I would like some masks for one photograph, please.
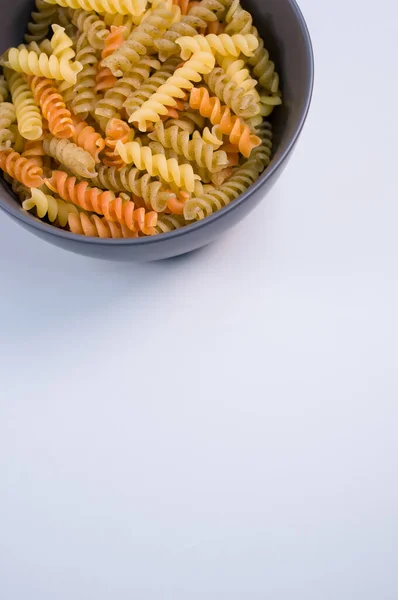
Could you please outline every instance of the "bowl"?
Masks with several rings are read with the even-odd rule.
[[[271,164],[255,183],[236,200],[221,210],[206,218],[181,229],[151,237],[132,239],[103,239],[80,236],[51,226],[23,210],[7,183],[0,177],[0,208],[24,228],[50,243],[75,253],[111,260],[126,261],[149,261],[163,259],[187,253],[208,244],[235,225],[247,215],[262,201],[281,175],[297,142],[305,122],[311,101],[314,76],[314,61],[310,36],[302,14],[295,0],[241,0],[243,7],[252,13],[255,25],[261,34],[281,77],[281,87],[283,95],[283,105],[275,110],[271,117],[274,133],[274,152]],[[10,3],[5,0],[1,0],[3,15],[0,25],[1,53],[11,46],[16,46],[22,41],[33,6],[31,0],[14,0]]]

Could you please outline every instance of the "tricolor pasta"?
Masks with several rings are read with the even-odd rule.
[[[267,119],[282,102],[278,73],[249,14],[237,0],[38,0],[27,27],[24,44],[8,49],[0,59],[4,74],[0,76],[0,168],[15,194],[19,196],[23,208],[54,227],[66,229],[77,235],[107,238],[132,238],[165,234],[207,217],[232,202],[256,181],[272,159],[272,127]]]

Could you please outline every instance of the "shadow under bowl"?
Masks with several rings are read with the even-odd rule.
[[[310,36],[302,14],[295,0],[241,0],[243,7],[252,13],[254,24],[260,33],[281,78],[281,88],[283,96],[283,105],[275,110],[271,118],[274,135],[273,159],[270,165],[253,185],[235,201],[207,218],[175,231],[151,237],[134,239],[104,239],[79,236],[52,226],[36,218],[22,209],[18,200],[4,180],[0,178],[0,208],[26,229],[50,243],[79,254],[111,260],[124,261],[148,261],[164,259],[184,254],[208,244],[235,225],[254,209],[280,177],[297,142],[305,122],[311,102],[314,78],[314,60]],[[0,23],[1,53],[11,46],[17,46],[23,39],[30,13],[33,9],[31,0],[15,0],[11,3],[1,0],[3,18]]]

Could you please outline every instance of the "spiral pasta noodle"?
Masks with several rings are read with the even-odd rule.
[[[69,87],[65,94],[65,100],[68,106],[74,114],[79,116],[85,120],[89,114],[94,111],[96,104],[96,81],[98,58],[97,60],[96,52],[90,44],[87,33],[82,33],[78,38],[76,46],[77,50],[76,59],[82,65],[82,69],[77,75],[76,83],[73,87]]]
[[[118,141],[125,143],[132,139],[131,135],[132,131],[126,122],[119,119],[113,118],[108,123],[106,129],[106,136],[105,141],[106,149],[104,153],[103,164],[109,167],[114,167],[121,168],[126,165],[121,157],[116,151],[116,146]]]
[[[8,96],[8,86],[4,76],[2,75],[0,75],[0,102],[3,102],[7,100]]]
[[[109,33],[109,30],[103,20],[98,17],[95,13],[88,12],[85,10],[79,9],[72,12],[72,22],[77,28],[80,34],[86,33],[89,45],[96,50],[102,50],[105,46],[105,41]]]
[[[76,144],[78,146],[88,152],[93,158],[96,164],[100,162],[100,153],[105,149],[105,141],[99,133],[94,128],[75,116],[72,116],[73,128],[73,140]]]
[[[125,15],[130,14],[135,16],[139,16],[144,12],[146,5],[146,0],[45,0],[50,4],[57,4],[63,7],[68,7],[72,9],[83,9],[87,11],[94,11],[99,14],[120,14]]]
[[[230,143],[238,146],[240,151],[246,158],[250,156],[252,150],[262,142],[258,136],[252,134],[249,127],[238,117],[231,115],[230,109],[226,106],[222,106],[218,98],[211,97],[205,88],[194,88],[191,93],[190,100],[190,106],[194,109],[199,110],[200,114],[210,120],[213,125],[219,125],[222,133],[229,136]]]
[[[163,64],[161,68],[158,70],[144,83],[134,92],[128,96],[123,105],[126,111],[129,116],[141,107],[145,101],[149,100],[154,93],[158,90],[161,85],[163,85],[176,69],[180,62],[179,59],[171,58]]]
[[[28,211],[35,209],[38,217],[43,218],[47,216],[49,221],[52,223],[57,221],[61,227],[65,227],[68,222],[68,218],[70,214],[79,214],[77,207],[71,203],[67,203],[62,200],[44,192],[36,188],[31,188],[31,197],[27,199],[21,204],[24,210]]]
[[[44,164],[44,160],[46,156],[44,149],[42,140],[29,140],[25,142],[21,156],[29,159],[33,162],[39,167],[43,168]]]
[[[67,168],[78,177],[87,178],[93,177],[95,174],[95,162],[93,157],[85,150],[79,147],[74,143],[66,139],[58,139],[50,135],[45,137],[43,143],[45,152]]]
[[[111,31],[106,39],[104,48],[101,54],[101,59],[103,60],[112,54],[121,46],[124,41],[123,33],[125,30],[125,26],[116,27],[111,25]],[[110,89],[117,83],[117,79],[111,72],[109,68],[104,66],[100,63],[96,76],[96,92]]]
[[[163,122],[158,122],[155,127],[155,132],[149,135],[150,139],[158,141],[166,148],[171,148],[178,154],[183,156],[190,161],[194,161],[200,167],[205,167],[211,172],[215,172],[220,171],[228,165],[228,159],[227,154],[223,151],[216,151],[213,145],[208,143],[198,131],[195,131],[191,140],[189,133],[181,130],[176,126],[165,128]],[[216,136],[216,143],[220,141]]]
[[[160,37],[169,28],[173,21],[175,15],[166,7],[160,6],[135,29],[132,32],[128,38],[120,47],[117,51],[102,61],[103,67],[108,67],[114,76],[119,77],[129,74],[144,55],[154,48],[155,40]]]
[[[67,174],[60,171],[54,171],[51,178],[46,180],[46,185],[64,200],[72,203],[86,210],[95,212],[106,217],[107,220],[117,222],[122,225],[126,225],[131,231],[142,231],[148,235],[155,232],[148,233],[148,229],[155,227],[157,220],[157,214],[153,211],[148,213],[142,208],[136,209],[134,202],[130,201],[123,201],[121,197],[115,198],[113,193],[108,191],[104,192],[96,188],[91,188],[87,182],[83,181],[76,183],[76,178],[67,176]]]
[[[23,157],[18,153],[11,149],[6,150],[0,150],[0,169],[27,187],[40,187],[43,183],[42,175],[43,173],[41,167],[37,166],[33,160]]]
[[[53,49],[53,53],[50,57],[43,52],[38,56],[36,52],[25,49],[10,48],[8,51],[8,57],[4,64],[15,71],[47,78],[66,81],[73,85],[76,83],[77,75],[82,69],[82,65],[77,61],[73,62],[71,59],[75,54],[71,47],[73,44],[72,40],[65,34],[63,28],[57,25],[53,25],[54,34],[51,42]]]
[[[29,23],[24,44],[8,49],[0,59],[4,72],[0,77],[0,170],[25,209],[53,226],[64,228],[77,235],[116,239],[163,235],[202,219],[225,207],[251,186],[272,160],[273,143],[272,126],[266,119],[282,101],[278,74],[250,13],[242,8],[239,0],[35,0],[36,5]]]
[[[126,191],[134,194],[134,197],[138,197],[142,199],[147,209],[162,212],[166,209],[170,198],[175,197],[175,193],[168,189],[158,180],[153,178],[148,174],[142,175],[138,168],[127,167],[120,169],[113,167],[100,166],[96,176],[91,180],[94,186],[118,192]]]
[[[219,35],[209,34],[205,36],[199,35],[183,37],[179,38],[176,43],[181,47],[181,59],[188,60],[194,53],[203,52],[216,53],[224,57],[232,56],[237,58],[241,53],[248,57],[253,55],[253,51],[257,49],[259,44],[257,37],[250,34],[243,35],[237,34],[232,36],[223,33]]]
[[[16,115],[13,103],[3,102],[0,105],[0,149],[2,150],[6,149],[10,147],[12,141],[14,141],[14,136],[10,127],[12,123],[16,120]]]
[[[47,119],[50,132],[55,136],[59,138],[72,138],[74,130],[70,111],[67,109],[62,97],[58,92],[52,80],[39,77],[32,77],[29,82],[36,102],[40,107],[44,118]]]
[[[138,110],[130,115],[129,122],[136,122],[140,131],[146,131],[148,121],[153,122],[159,121],[161,115],[167,115],[167,107],[172,107],[176,106],[176,102],[175,98],[185,98],[185,90],[190,90],[194,87],[192,82],[197,82],[201,81],[203,75],[208,74],[214,68],[215,60],[212,54],[204,52],[199,52],[193,56],[184,66],[176,70],[174,74],[162,85],[158,89]]]
[[[68,224],[71,232],[80,235],[103,238],[112,238],[116,239],[125,238],[133,238],[138,237],[137,231],[132,231],[124,225],[120,225],[112,221],[107,220],[105,217],[101,218],[94,214],[94,215],[89,216],[84,213],[74,214],[73,213],[68,216]]]
[[[23,37],[27,43],[34,42],[40,42],[47,36],[50,26],[54,21],[55,15],[56,17],[57,8],[48,4],[45,0],[36,0],[35,4],[36,10],[31,13],[31,21],[27,24],[28,33]]]
[[[13,102],[15,108],[18,125],[18,130],[23,137],[29,140],[37,140],[42,136],[43,130],[43,122],[41,113],[35,102],[33,94],[29,86],[21,74],[6,69],[5,73],[10,89]]]
[[[165,182],[172,182],[188,191],[194,191],[194,181],[196,178],[191,165],[179,165],[176,159],[166,159],[164,155],[158,154],[153,155],[149,147],[141,147],[139,143],[133,141],[125,144],[119,141],[116,145],[116,150],[120,155],[125,163],[129,164],[133,163],[139,170],[146,170],[148,174],[155,177],[160,176]]]
[[[95,115],[102,120],[105,129],[108,121],[112,118],[120,118],[123,105],[127,98],[142,85],[144,81],[148,79],[152,68],[156,69],[160,68],[160,63],[156,60],[145,56],[134,68],[128,77],[124,77],[118,80],[114,87],[106,92],[103,98],[98,101],[95,110]]]

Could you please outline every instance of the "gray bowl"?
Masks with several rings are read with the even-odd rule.
[[[262,36],[280,75],[284,104],[276,109],[271,119],[274,130],[274,155],[271,164],[258,180],[240,197],[225,208],[200,222],[196,222],[182,229],[152,237],[126,240],[111,240],[79,236],[56,228],[41,221],[23,210],[7,183],[0,178],[0,207],[14,220],[34,234],[55,245],[76,253],[106,259],[125,261],[148,261],[168,258],[186,253],[210,243],[245,217],[265,196],[281,175],[303,128],[311,101],[314,76],[314,61],[311,41],[305,21],[295,0],[242,0],[242,5],[253,14],[254,22]],[[0,22],[1,51],[21,43],[32,8],[31,0],[1,0],[3,18]]]

